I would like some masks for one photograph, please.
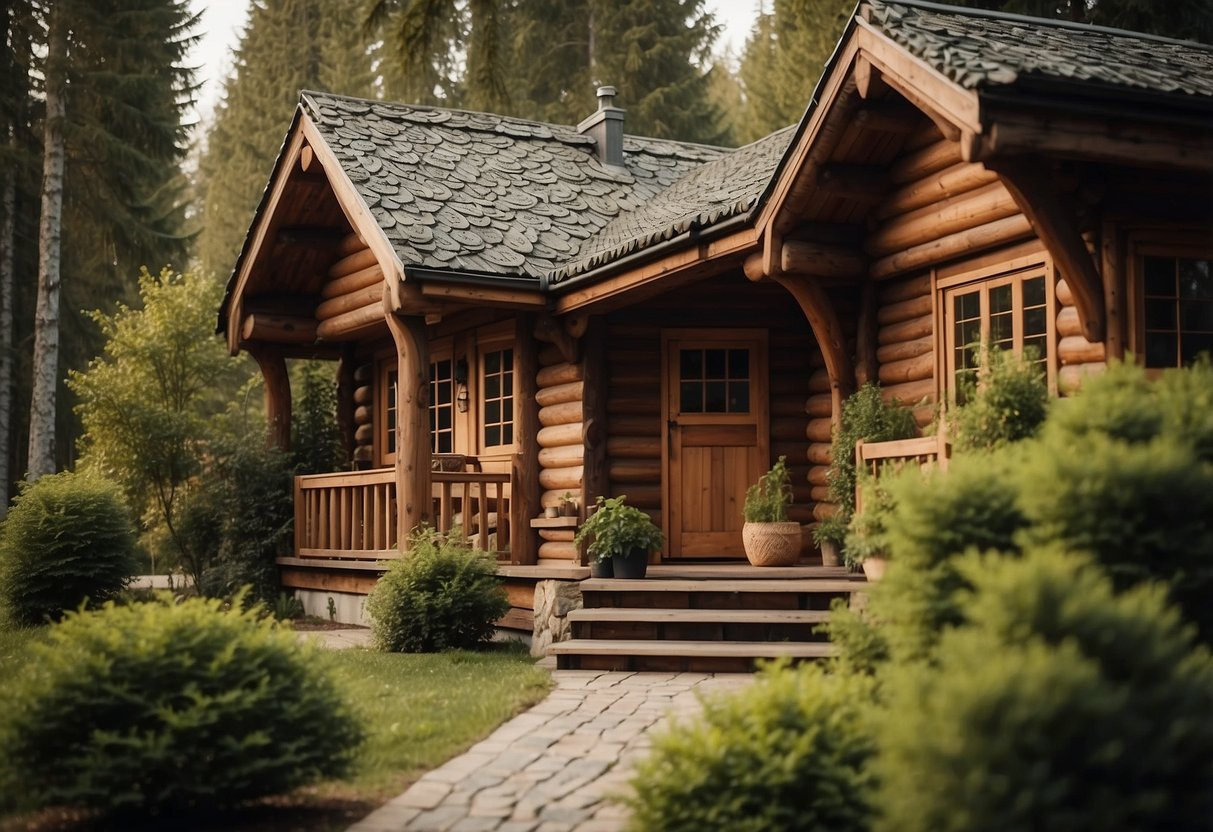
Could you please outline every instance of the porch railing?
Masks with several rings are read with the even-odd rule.
[[[295,481],[295,553],[297,557],[375,559],[396,557],[399,532],[397,523],[395,471],[388,468],[363,471],[296,476]],[[472,471],[433,471],[431,475],[434,503],[432,515],[437,528],[446,533],[457,525],[474,547],[500,554],[510,552],[509,474],[487,473]]]
[[[937,466],[942,470],[947,470],[952,447],[942,431],[935,435],[910,439],[866,443],[861,440],[856,444],[856,469],[878,479],[885,473],[896,473],[909,464],[914,464],[924,469]],[[856,512],[862,511],[862,483],[856,489]]]

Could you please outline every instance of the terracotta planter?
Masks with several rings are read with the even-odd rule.
[[[613,559],[602,560],[592,559],[589,564],[591,578],[614,578]]]
[[[836,541],[828,540],[824,540],[820,543],[820,547],[822,558],[822,565],[828,567],[837,567],[841,565],[840,547]]]
[[[793,521],[786,522],[760,523],[747,522],[743,525],[742,534],[743,544],[747,558],[753,566],[794,566],[799,560],[802,538],[801,524]]]
[[[888,562],[886,558],[875,556],[870,556],[863,561],[862,566],[865,576],[868,581],[875,581],[879,580],[884,576]]]
[[[627,555],[614,555],[613,560],[614,578],[629,579],[643,579],[647,572],[647,565],[648,559],[647,552],[642,549],[634,549]]]

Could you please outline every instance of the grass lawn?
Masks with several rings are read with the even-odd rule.
[[[325,659],[365,720],[368,737],[350,774],[345,779],[317,784],[239,811],[186,824],[173,820],[173,829],[304,830],[340,830],[404,790],[418,776],[471,746],[508,718],[542,699],[550,688],[549,674],[533,665],[533,660],[517,646],[495,645],[493,649],[476,653],[461,651],[421,655],[385,654],[360,649],[326,652]],[[37,816],[0,820],[0,830],[92,829],[86,819],[74,813],[45,812]],[[28,645],[43,631],[0,631],[0,679],[11,678],[23,664]],[[162,828],[154,822],[147,828]]]

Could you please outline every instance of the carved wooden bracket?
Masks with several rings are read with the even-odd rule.
[[[1104,290],[1101,277],[1081,235],[1074,203],[1059,192],[1044,172],[1044,163],[1033,159],[1019,157],[988,160],[984,165],[998,174],[1036,233],[1056,260],[1073,294],[1084,337],[1091,343],[1103,342],[1105,330]]]
[[[550,315],[542,314],[537,317],[535,326],[534,335],[538,340],[555,345],[566,362],[573,363],[578,362],[580,357],[580,341]]]
[[[292,413],[291,388],[284,354],[279,350],[258,345],[248,347],[249,352],[257,363],[264,379],[267,422],[268,426],[267,445],[289,451]]]

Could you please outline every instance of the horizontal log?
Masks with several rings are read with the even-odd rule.
[[[385,320],[385,314],[382,301],[379,300],[365,306],[319,322],[317,329],[318,338],[326,339],[339,337],[367,327],[372,324]]]
[[[574,540],[576,532],[571,529],[537,529],[538,536],[545,541],[553,541],[570,542]]]
[[[539,388],[535,394],[535,401],[540,407],[544,407],[572,402],[579,402],[583,401],[584,382],[578,381]]]
[[[355,253],[360,250],[367,248],[367,245],[359,233],[355,232],[351,232],[340,241],[337,247],[337,254],[341,257],[345,257]]]
[[[873,257],[881,257],[932,241],[945,236],[970,229],[1020,213],[1020,208],[1008,191],[999,181],[978,189],[888,220],[867,236],[864,247],[866,252]]]
[[[652,395],[617,395],[611,392],[606,398],[606,413],[613,415],[641,415],[652,414],[659,417],[661,406],[660,401],[657,395],[657,391],[652,391]]]
[[[829,499],[828,488],[824,486],[814,486],[811,490],[810,498],[814,502],[823,502]]]
[[[1081,335],[1062,337],[1057,344],[1057,356],[1062,365],[1072,365],[1105,362],[1106,358],[1105,344],[1101,342],[1092,343]]]
[[[661,440],[659,436],[612,436],[608,438],[606,454],[609,459],[636,459],[659,458],[661,454]]]
[[[789,460],[789,469],[796,465],[805,465],[808,446],[808,439],[800,438],[800,440],[772,442],[769,445],[771,459],[776,459],[780,456],[784,456]]]
[[[1058,280],[1055,287],[1055,295],[1058,303],[1065,306],[1074,306],[1075,302],[1072,290],[1064,278]]]
[[[805,502],[792,505],[787,507],[787,517],[789,521],[807,525],[814,520],[813,510],[815,504],[811,502]],[[804,539],[807,544],[811,544],[811,536],[804,533]]]
[[[571,445],[540,449],[537,456],[539,465],[545,468],[553,468],[579,466],[584,464],[585,453],[584,446],[580,443]]]
[[[366,248],[351,254],[340,259],[329,268],[328,272],[329,278],[340,278],[365,269],[377,263],[376,257],[372,249]]]
[[[822,486],[827,486],[829,482],[829,466],[821,465],[815,465],[810,467],[808,474],[808,482],[813,485]]]
[[[901,185],[927,177],[962,161],[957,143],[944,139],[900,158],[890,167],[889,178],[894,184]]]
[[[373,401],[373,388],[368,385],[364,385],[355,388],[353,392],[353,399],[356,404],[371,404]]]
[[[353,376],[356,383],[366,383],[372,381],[374,369],[371,364],[361,364],[355,368]]]
[[[320,294],[323,299],[333,298],[374,285],[383,283],[384,277],[382,270],[377,263],[368,268],[352,273],[341,278],[330,280],[321,286]]]
[[[934,299],[928,294],[893,303],[885,304],[878,307],[877,314],[877,323],[882,326],[896,323],[931,314],[933,307]]]
[[[661,459],[657,459],[610,459],[607,466],[608,476],[613,488],[626,488],[633,483],[649,484],[661,482]]]
[[[889,363],[909,359],[932,352],[934,348],[934,338],[932,334],[915,339],[887,344],[878,347],[876,354],[877,361],[881,363]]]
[[[356,447],[352,455],[353,462],[365,462],[370,463],[373,459],[373,445],[360,445]]]
[[[327,320],[377,302],[382,303],[384,285],[381,281],[348,293],[334,296],[320,303],[315,309],[315,317],[320,320]]]
[[[813,465],[828,465],[832,462],[831,453],[832,445],[824,443],[813,443],[808,447],[807,460]]]
[[[357,425],[367,425],[373,423],[373,408],[368,405],[365,405],[355,408],[354,415],[354,423]]]
[[[881,385],[889,385],[920,381],[933,378],[935,365],[935,357],[933,352],[898,361],[891,362],[880,365],[878,375]]]
[[[809,421],[806,428],[805,435],[810,441],[820,443],[829,443],[832,437],[833,423],[831,418],[817,418]]]
[[[978,188],[998,180],[997,174],[978,163],[960,162],[931,175],[910,183],[888,195],[875,209],[874,215],[876,220],[884,220]]]
[[[919,428],[924,428],[934,422],[939,414],[938,406],[934,403],[930,403],[913,408],[912,413],[916,423]]]
[[[808,381],[808,389],[810,393],[818,393],[829,392],[832,388],[828,372],[824,369],[820,369],[810,374]]]
[[[870,274],[872,279],[881,280],[935,263],[1027,237],[1033,233],[1031,225],[1021,213],[1012,216],[939,238],[928,243],[913,247],[876,261],[871,265]]]
[[[582,381],[584,377],[582,365],[565,362],[542,368],[537,375],[537,383],[540,388],[548,388],[567,383]]]
[[[931,277],[929,273],[917,276],[884,283],[878,287],[878,304],[884,304],[896,303],[917,297],[931,295]]]
[[[787,417],[794,417],[801,418],[805,415],[804,402],[801,397],[805,384],[803,380],[800,385],[801,390],[793,390],[787,394],[777,395],[772,395],[769,407],[769,414],[772,418]]]
[[[934,398],[935,390],[935,382],[933,378],[926,379],[899,384],[895,384],[883,387],[881,391],[883,400],[890,403],[896,401],[904,405],[916,405],[924,399]]]
[[[620,487],[610,486],[614,496],[622,495],[627,497],[626,503],[645,510],[654,509],[660,509],[662,497],[662,487],[658,484],[644,484],[635,483]]]
[[[881,346],[912,341],[928,336],[932,336],[934,331],[932,315],[928,315],[879,328],[877,334],[877,343]]]
[[[837,513],[838,508],[835,504],[827,502],[818,502],[813,509],[813,516],[815,520],[822,521],[828,519]]]
[[[538,354],[538,362],[541,367],[546,367],[564,363],[567,361],[559,348],[553,345],[544,345],[540,347]]]
[[[839,278],[855,277],[864,274],[866,267],[865,260],[859,252],[842,247],[804,241],[789,240],[784,242],[780,255],[780,266],[785,273],[796,275],[811,275],[816,277]]]
[[[538,414],[540,424],[544,426],[562,425],[576,423],[582,421],[583,408],[580,400],[545,406],[540,408]]]
[[[540,470],[538,478],[540,485],[547,490],[558,490],[563,489],[571,491],[580,491],[583,483],[583,466],[569,467],[545,468]]]
[[[1068,365],[1061,367],[1058,372],[1058,386],[1060,391],[1067,395],[1077,392],[1081,387],[1086,377],[1102,372],[1106,368],[1106,364],[1093,363]]]
[[[769,436],[772,441],[795,441],[805,438],[805,419],[803,414],[796,418],[771,419],[769,423]]]
[[[372,443],[374,438],[374,425],[369,423],[360,425],[355,429],[354,436],[355,443],[360,445]]]
[[[549,448],[583,444],[583,426],[581,422],[572,423],[541,428],[537,435],[537,441],[540,447]]]
[[[833,409],[833,403],[832,396],[828,393],[820,393],[808,397],[805,404],[805,413],[811,417],[824,418],[832,417]]]
[[[538,557],[544,559],[564,560],[571,561],[579,558],[578,547],[571,542],[563,541],[545,541],[538,546]]]
[[[617,416],[611,418],[608,426],[611,435],[628,436],[660,436],[662,425],[659,416]]]
[[[1082,336],[1082,327],[1076,307],[1072,306],[1063,306],[1058,313],[1056,320],[1056,330],[1058,335],[1063,338],[1069,336]]]
[[[241,329],[241,336],[244,341],[256,341],[289,344],[312,344],[316,339],[317,322],[314,318],[308,317],[253,313],[245,316]]]

